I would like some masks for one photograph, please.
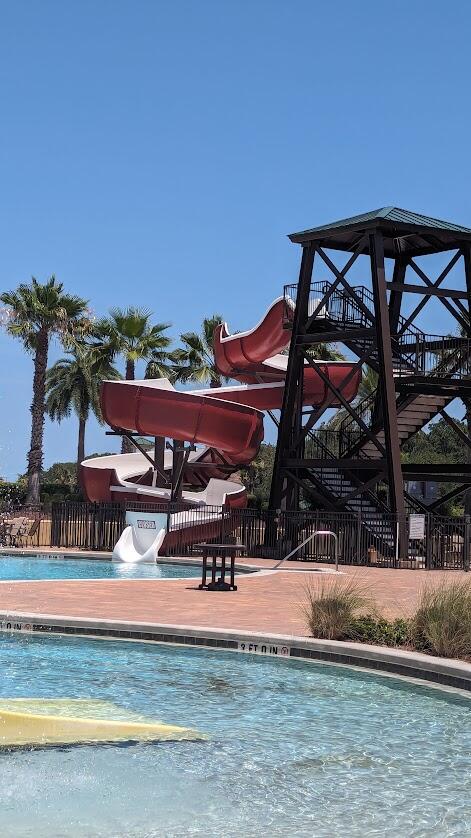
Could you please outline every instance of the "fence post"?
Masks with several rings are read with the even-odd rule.
[[[425,570],[431,570],[433,565],[433,538],[432,534],[433,530],[432,517],[429,513],[426,517],[426,534],[425,557]]]
[[[221,517],[220,522],[221,520],[220,535],[220,543],[223,544],[225,543],[225,508],[223,505],[221,508]]]
[[[360,564],[361,550],[361,531],[362,525],[361,514],[359,511],[357,514],[356,541],[356,559],[355,564]]]
[[[470,515],[465,515],[464,539],[463,550],[463,567],[464,571],[469,572],[470,568],[470,531],[471,519]]]

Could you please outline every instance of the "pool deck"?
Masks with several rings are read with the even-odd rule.
[[[307,635],[302,610],[306,584],[318,585],[320,579],[331,580],[333,567],[301,562],[288,562],[289,569],[271,570],[275,563],[269,560],[240,559],[237,564],[249,568],[264,568],[262,573],[242,573],[237,578],[238,590],[234,592],[211,592],[198,590],[199,567],[195,567],[195,579],[151,580],[89,580],[0,582],[0,610],[2,614],[45,615],[175,625],[273,633],[283,635]],[[366,585],[380,612],[388,617],[407,616],[413,608],[421,588],[426,584],[434,584],[447,578],[470,578],[464,573],[398,569],[341,567],[342,573],[356,578]],[[27,552],[66,555],[75,551],[40,549]],[[9,550],[9,554],[26,552]],[[198,560],[192,559],[188,562],[193,565]]]

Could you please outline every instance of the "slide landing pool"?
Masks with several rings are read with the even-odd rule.
[[[93,745],[74,747],[3,751],[0,762],[0,799],[3,835],[42,838],[196,836],[207,838],[282,838],[300,836],[365,838],[410,836],[464,838],[471,833],[471,753],[470,698],[397,679],[345,668],[193,648],[51,636],[1,635],[0,640],[0,699],[43,700],[49,713],[56,703],[76,699],[93,702],[92,715],[97,716],[96,702],[102,703],[104,717],[116,719],[116,708],[201,733],[205,740]]]

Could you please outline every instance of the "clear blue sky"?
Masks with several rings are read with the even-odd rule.
[[[296,280],[299,252],[285,237],[288,232],[392,203],[471,226],[469,68],[471,6],[463,0],[447,4],[433,0],[325,3],[301,0],[106,1],[2,1],[0,37],[0,289],[10,289],[34,275],[42,281],[53,272],[70,290],[88,297],[97,314],[116,304],[150,306],[158,320],[171,320],[173,335],[197,327],[204,315],[221,311],[234,329],[250,328],[285,283]],[[29,436],[32,365],[19,344],[2,333],[0,337],[0,474],[11,478],[24,469]],[[75,457],[76,424],[72,419],[59,426],[46,425],[45,464]],[[90,424],[87,451],[112,450],[113,444],[95,424]]]

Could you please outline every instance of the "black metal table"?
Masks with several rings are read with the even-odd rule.
[[[223,544],[207,543],[195,545],[202,550],[203,563],[202,566],[202,581],[198,588],[201,589],[221,591],[237,590],[237,586],[235,583],[235,560],[238,553],[245,550],[245,545],[238,543],[227,543]],[[211,562],[211,580],[207,582],[208,566],[208,558]],[[226,572],[230,573],[230,582],[225,581]],[[218,569],[221,575],[216,579]],[[226,566],[226,562],[229,562],[229,567]],[[221,561],[218,566],[218,559]]]

